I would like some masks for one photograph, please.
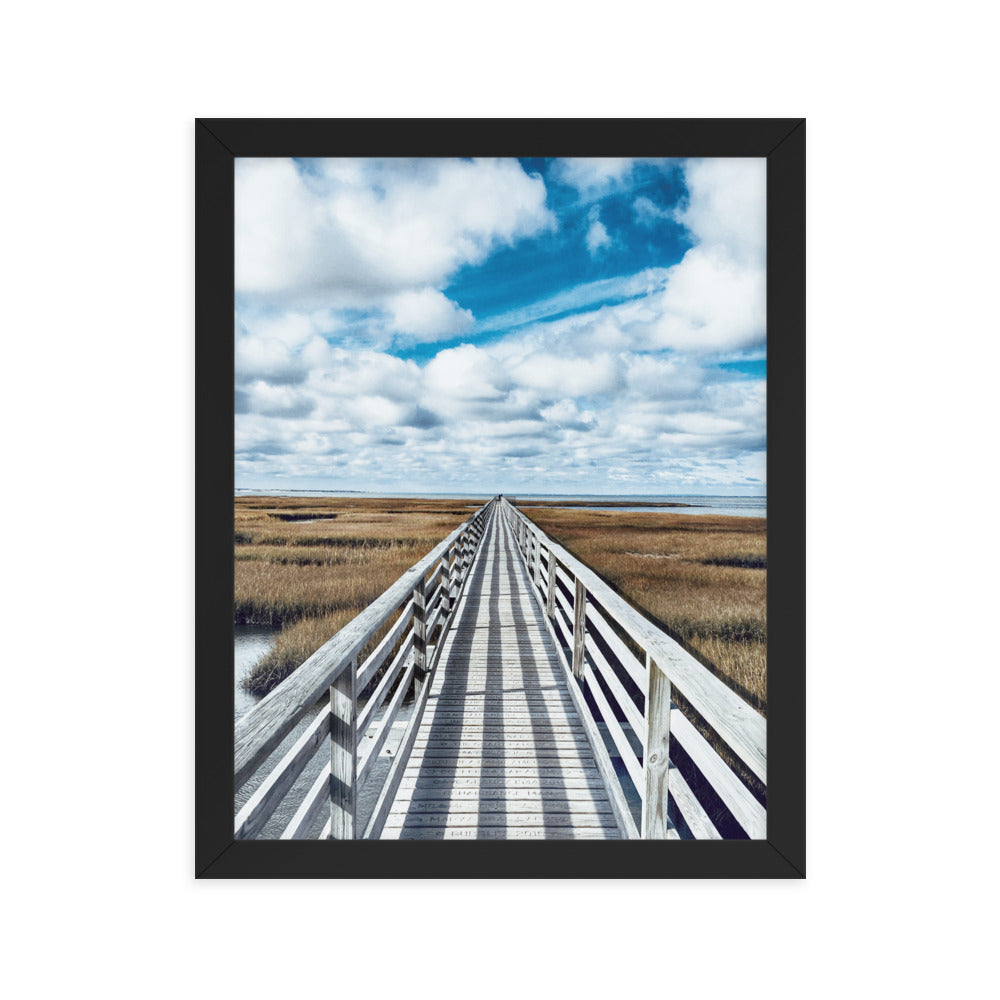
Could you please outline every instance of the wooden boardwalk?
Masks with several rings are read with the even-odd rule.
[[[574,708],[565,677],[510,527],[497,505],[493,510],[443,646],[414,746],[381,835],[385,839],[618,839],[621,833],[582,722]]]
[[[507,499],[497,496],[476,511],[341,629],[235,724],[234,787],[240,791],[233,824],[235,839],[701,839],[767,839],[767,720],[671,638],[622,599],[600,576],[539,529]],[[711,741],[691,719],[677,697],[710,727]]]

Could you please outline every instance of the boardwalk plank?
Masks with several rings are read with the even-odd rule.
[[[421,725],[381,836],[388,839],[618,839],[621,831],[542,614],[509,527],[496,511],[490,520],[456,611],[453,627],[443,645]]]

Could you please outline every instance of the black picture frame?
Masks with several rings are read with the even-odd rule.
[[[196,775],[195,869],[197,877],[524,878],[805,877],[805,119],[376,119],[196,119]],[[271,156],[572,156],[767,157],[768,507],[768,805],[767,841],[481,842],[370,842],[238,841],[233,840],[233,744],[232,629],[233,557],[234,158]]]

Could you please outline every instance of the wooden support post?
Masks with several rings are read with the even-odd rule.
[[[449,611],[453,608],[455,599],[457,595],[459,582],[461,578],[461,544],[457,541],[450,551],[449,561],[448,586]]]
[[[550,619],[554,619],[555,613],[555,600],[557,581],[557,563],[554,554],[550,548],[548,552],[548,576],[546,606],[546,614]]]
[[[645,795],[642,806],[641,833],[643,839],[666,839],[668,826],[668,796],[671,683],[647,653],[646,661],[647,675],[647,688],[645,712],[647,735],[644,750],[643,768],[645,781]]]
[[[575,677],[582,678],[584,673],[585,636],[586,622],[585,616],[586,598],[586,588],[578,577],[575,582],[574,617],[573,646],[573,654],[572,669]]]
[[[356,683],[358,662],[356,656],[330,687],[331,711],[330,839],[352,840],[356,838],[357,722],[357,694]]]
[[[426,580],[422,574],[415,587],[413,595],[414,610],[413,623],[413,642],[415,670],[414,675],[414,689],[415,697],[419,695],[425,681],[427,672],[427,642],[429,638],[426,633]]]
[[[442,576],[442,588],[441,606],[443,618],[447,618],[451,609],[451,587],[452,565],[453,547],[449,547],[444,556]]]
[[[541,545],[539,537],[535,535],[534,560],[534,573],[533,580],[536,588],[540,588],[541,584]]]

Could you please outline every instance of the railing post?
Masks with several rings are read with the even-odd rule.
[[[585,586],[580,579],[576,577],[575,586],[573,643],[573,654],[572,669],[575,677],[582,679],[584,672],[585,634],[586,622],[585,618],[586,592]]]
[[[534,573],[533,578],[535,587],[540,589],[541,581],[541,545],[539,536],[534,535]]]
[[[416,584],[413,595],[414,612],[413,621],[414,675],[414,696],[419,695],[425,681],[427,672],[427,643],[428,637],[426,633],[426,580],[422,574]]]
[[[643,839],[666,839],[668,826],[668,797],[671,684],[669,680],[647,653],[646,657],[647,683],[645,714],[647,735],[644,748],[643,767],[645,783],[645,795],[642,806],[641,835]]]
[[[469,563],[469,555],[471,543],[472,530],[471,527],[463,533],[461,543],[461,579],[464,579],[467,572],[467,568]]]
[[[457,594],[460,572],[461,546],[460,541],[456,541],[452,548],[449,559],[448,581],[447,588],[449,607],[450,610]]]
[[[331,711],[330,835],[331,839],[353,840],[356,836],[357,722],[357,690],[356,685],[358,661],[356,656],[330,687]]]
[[[442,595],[441,599],[442,619],[447,618],[451,609],[451,575],[453,548],[453,545],[445,552],[442,574]]]
[[[546,605],[546,614],[550,619],[554,619],[555,613],[555,600],[557,581],[557,563],[553,551],[549,547],[548,554],[548,575]]]

